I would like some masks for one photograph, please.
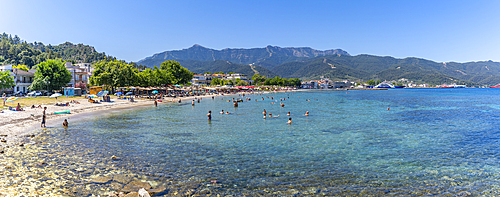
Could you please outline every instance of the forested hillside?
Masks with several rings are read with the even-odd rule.
[[[41,42],[28,43],[22,40],[17,35],[13,37],[5,33],[0,34],[0,64],[12,64],[16,65],[18,64],[27,65],[28,69],[48,59],[60,58],[64,60],[70,60],[81,61],[87,63],[93,63],[103,59],[112,59],[112,57],[108,56],[104,53],[99,53],[91,46],[81,44],[75,45],[68,42],[54,46],[50,45],[45,45]]]
[[[227,73],[231,72],[245,74],[249,77],[253,76],[255,74],[259,74],[266,77],[271,78],[277,75],[265,68],[258,66],[253,66],[237,64],[227,61],[223,60],[209,61],[183,60],[179,60],[179,63],[184,67],[195,73],[202,74],[206,72],[212,72],[210,73],[218,72],[222,72]]]

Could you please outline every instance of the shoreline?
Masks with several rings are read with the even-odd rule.
[[[43,109],[36,108],[34,109],[28,108],[23,111],[16,111],[4,110],[4,113],[0,113],[0,154],[6,152],[10,147],[17,146],[23,146],[32,143],[34,138],[44,132],[47,129],[39,127],[42,119]],[[48,129],[61,126],[64,119],[69,119],[72,117],[95,113],[107,110],[113,110],[113,112],[121,111],[127,109],[135,109],[150,106],[154,106],[153,100],[145,99],[136,99],[132,102],[115,98],[110,102],[101,102],[98,104],[89,103],[84,97],[76,99],[81,104],[70,104],[70,106],[56,106],[52,104],[43,104],[42,107],[47,107],[46,116],[46,128]],[[216,94],[199,96],[181,97],[173,98],[169,97],[165,97],[162,102],[158,102],[158,105],[171,104],[177,103],[179,99],[183,102],[190,101],[196,98],[202,98],[232,96],[243,94],[243,91],[235,94],[223,94],[225,95]],[[70,111],[70,114],[54,114],[58,111]]]

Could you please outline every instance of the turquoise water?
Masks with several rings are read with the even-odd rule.
[[[400,89],[383,91],[325,91],[282,93],[226,97],[206,98],[193,107],[190,103],[162,105],[127,111],[71,122],[69,129],[55,128],[46,134],[47,147],[61,149],[78,156],[81,160],[119,156],[121,161],[113,163],[115,167],[143,176],[169,188],[164,195],[190,188],[197,193],[208,190],[210,194],[237,195],[389,195],[399,196],[418,195],[495,195],[499,190],[500,171],[499,148],[500,91],[492,89]],[[228,100],[233,98],[251,98],[253,101],[243,102],[236,109]],[[263,119],[262,114],[263,109],[279,117]],[[290,110],[293,124],[288,125],[286,114]],[[279,106],[279,98],[286,98],[284,109]],[[206,113],[212,110],[212,121],[207,121]],[[220,115],[219,110],[230,111],[230,115]],[[310,111],[310,116],[304,116],[305,111]],[[274,97],[275,104],[267,97]]]

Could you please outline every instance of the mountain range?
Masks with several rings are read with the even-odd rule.
[[[305,80],[318,79],[322,76],[335,80],[367,81],[371,79],[378,80],[398,80],[403,78],[418,83],[440,84],[447,83],[465,84],[472,86],[500,84],[500,63],[491,61],[468,62],[464,63],[450,62],[446,63],[411,57],[402,59],[386,56],[360,55],[352,56],[346,51],[339,49],[322,51],[306,47],[295,48],[291,47],[283,48],[275,46],[268,46],[264,48],[240,49],[228,49],[218,50],[206,48],[199,45],[195,45],[187,49],[161,52],[136,63],[149,67],[158,66],[164,61],[169,60],[179,61],[181,65],[196,73],[213,72],[236,72],[246,74],[250,76],[257,73],[269,77],[278,76],[288,78],[298,78]]]

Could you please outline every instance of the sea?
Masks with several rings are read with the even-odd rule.
[[[439,89],[420,89],[359,90],[339,91],[303,91],[253,94],[203,98],[200,102],[166,103],[154,106],[125,110],[105,112],[69,119],[69,129],[58,126],[44,130],[34,144],[23,148],[21,154],[5,155],[3,159],[24,160],[17,165],[25,165],[40,175],[31,177],[40,189],[56,184],[62,194],[72,196],[104,195],[111,191],[119,191],[128,183],[111,179],[106,182],[91,181],[98,177],[111,177],[118,174],[126,175],[132,180],[148,182],[154,188],[166,188],[158,196],[184,195],[221,196],[429,196],[491,196],[500,195],[500,89],[473,88]],[[242,99],[238,107],[233,107],[233,99]],[[263,119],[264,110],[274,116]],[[212,112],[212,121],[207,118],[208,110]],[[221,109],[231,114],[220,114]],[[290,117],[294,123],[286,124]]]

